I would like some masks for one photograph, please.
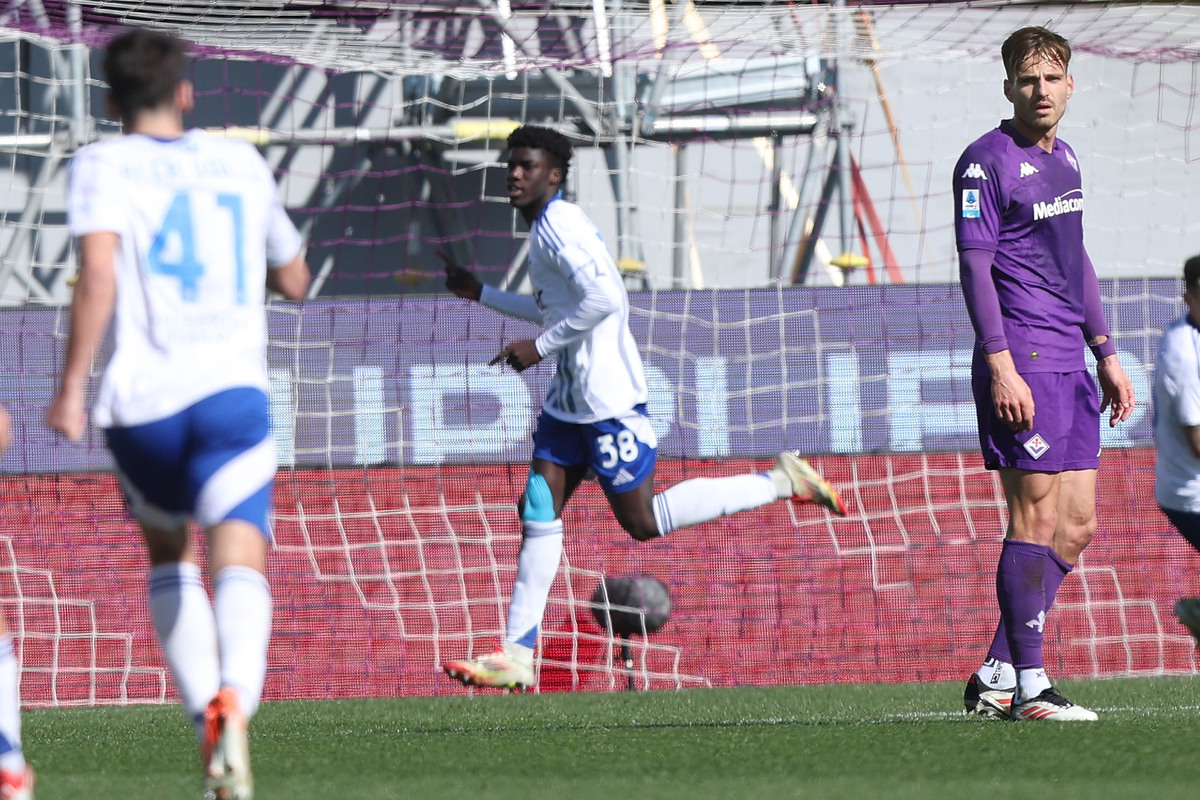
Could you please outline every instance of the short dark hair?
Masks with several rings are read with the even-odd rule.
[[[1020,69],[1030,58],[1039,57],[1060,64],[1065,72],[1068,67],[1072,52],[1069,42],[1061,36],[1043,27],[1033,26],[1019,29],[1011,34],[1002,45],[1001,55],[1008,79],[1012,80]]]
[[[1188,259],[1184,265],[1184,270],[1185,290],[1194,295],[1200,296],[1200,255],[1196,255]]]
[[[543,150],[549,155],[555,167],[561,170],[565,185],[569,169],[569,163],[573,153],[572,146],[568,138],[553,129],[537,126],[525,125],[514,129],[507,139],[507,146],[511,149],[523,147]]]
[[[135,29],[114,37],[106,46],[103,61],[103,71],[109,85],[112,99],[123,120],[130,121],[138,112],[161,108],[170,104],[178,87],[186,78],[189,65],[188,48],[183,41],[168,33],[144,29]]]

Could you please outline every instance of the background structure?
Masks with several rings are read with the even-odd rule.
[[[659,482],[766,468],[779,449],[802,449],[840,487],[852,510],[843,521],[788,503],[636,545],[617,528],[595,486],[584,487],[566,517],[568,552],[543,633],[541,690],[619,690],[626,679],[588,605],[601,575],[645,573],[672,591],[672,620],[635,650],[640,686],[957,679],[975,666],[995,625],[991,581],[1005,522],[1001,489],[977,457],[968,375],[972,335],[957,287],[950,182],[959,152],[1005,115],[999,45],[1014,28],[1044,23],[1073,41],[1076,93],[1061,131],[1083,160],[1087,239],[1122,358],[1143,403],[1129,423],[1104,434],[1100,533],[1061,593],[1047,630],[1057,676],[1194,673],[1193,641],[1169,614],[1175,598],[1198,590],[1197,559],[1153,506],[1149,387],[1159,330],[1180,312],[1180,264],[1194,249],[1195,114],[1200,6],[1155,3],[475,3],[259,2],[220,4],[22,2],[0,7],[0,300],[0,398],[18,419],[18,443],[0,463],[0,600],[20,636],[25,701],[36,704],[159,702],[170,696],[144,604],[144,564],[97,432],[76,447],[53,438],[40,426],[61,355],[74,256],[64,228],[65,165],[79,145],[119,132],[105,117],[98,51],[120,25],[160,26],[195,42],[198,107],[189,123],[256,142],[276,172],[287,206],[305,235],[317,279],[309,302],[269,308],[273,416],[281,470],[272,579],[277,599],[268,693],[273,698],[460,693],[438,674],[440,661],[489,649],[499,634],[521,530],[513,505],[523,486],[532,424],[551,366],[519,376],[484,366],[505,341],[531,333],[528,326],[464,304],[440,290],[439,248],[475,265],[490,283],[522,288],[525,233],[504,199],[503,136],[522,121],[555,126],[576,141],[569,192],[596,219],[627,277],[652,389],[650,408],[662,442]]]

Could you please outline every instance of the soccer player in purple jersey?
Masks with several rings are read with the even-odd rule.
[[[1132,385],[1122,368],[1102,310],[1096,273],[1083,245],[1083,194],[1078,159],[1056,131],[1073,91],[1068,41],[1043,27],[1025,27],[1011,34],[1000,49],[1006,72],[1003,89],[1014,115],[967,147],[954,170],[955,225],[963,294],[976,336],[972,378],[984,465],[1000,472],[1010,520],[997,569],[996,588],[1001,618],[985,663],[969,681],[963,698],[967,711],[990,717],[1032,720],[1095,720],[1096,714],[1061,697],[1047,678],[1042,657],[1043,625],[1058,589],[1097,528],[1095,493],[1100,450],[1099,416],[1107,408],[1110,426],[1129,418],[1135,403]],[[1085,344],[1095,354],[1101,398],[1084,362]]]

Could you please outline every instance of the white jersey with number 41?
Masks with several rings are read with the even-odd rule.
[[[101,427],[138,425],[165,418],[214,393],[238,386],[266,388],[265,359],[266,333],[264,306],[266,268],[286,265],[300,252],[301,238],[282,206],[268,165],[251,145],[191,130],[179,139],[163,140],[135,134],[92,144],[80,150],[71,164],[68,197],[68,227],[74,237],[110,231],[119,235],[113,353],[106,367],[93,408],[93,421]]]

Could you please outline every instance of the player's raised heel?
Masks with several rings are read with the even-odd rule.
[[[1181,624],[1185,626],[1200,644],[1200,598],[1182,598],[1174,605],[1174,614]]]
[[[205,771],[205,800],[251,800],[253,795],[253,785],[249,762],[247,721],[240,708],[235,692],[227,687],[221,689],[209,704],[204,715],[204,726],[203,759]]]
[[[16,770],[12,771],[0,770],[0,800],[32,800],[35,777],[32,768],[26,765],[23,770]]]
[[[1011,707],[1014,693],[1012,689],[1005,690],[992,688],[980,680],[977,674],[973,674],[966,684],[963,700],[966,713],[993,719],[1009,720],[1011,715]]]
[[[1060,695],[1052,686],[1035,697],[1012,707],[1011,718],[1016,721],[1095,721],[1099,718],[1095,712],[1073,703]]]
[[[473,659],[448,662],[442,667],[449,677],[469,686],[504,688],[514,691],[525,691],[535,684],[532,656],[532,651],[518,646],[505,646],[505,647]]]
[[[848,510],[836,490],[804,459],[797,452],[784,452],[779,454],[776,462],[770,471],[774,477],[790,485],[793,496],[799,499],[807,500],[821,505],[837,516],[845,516]]]

